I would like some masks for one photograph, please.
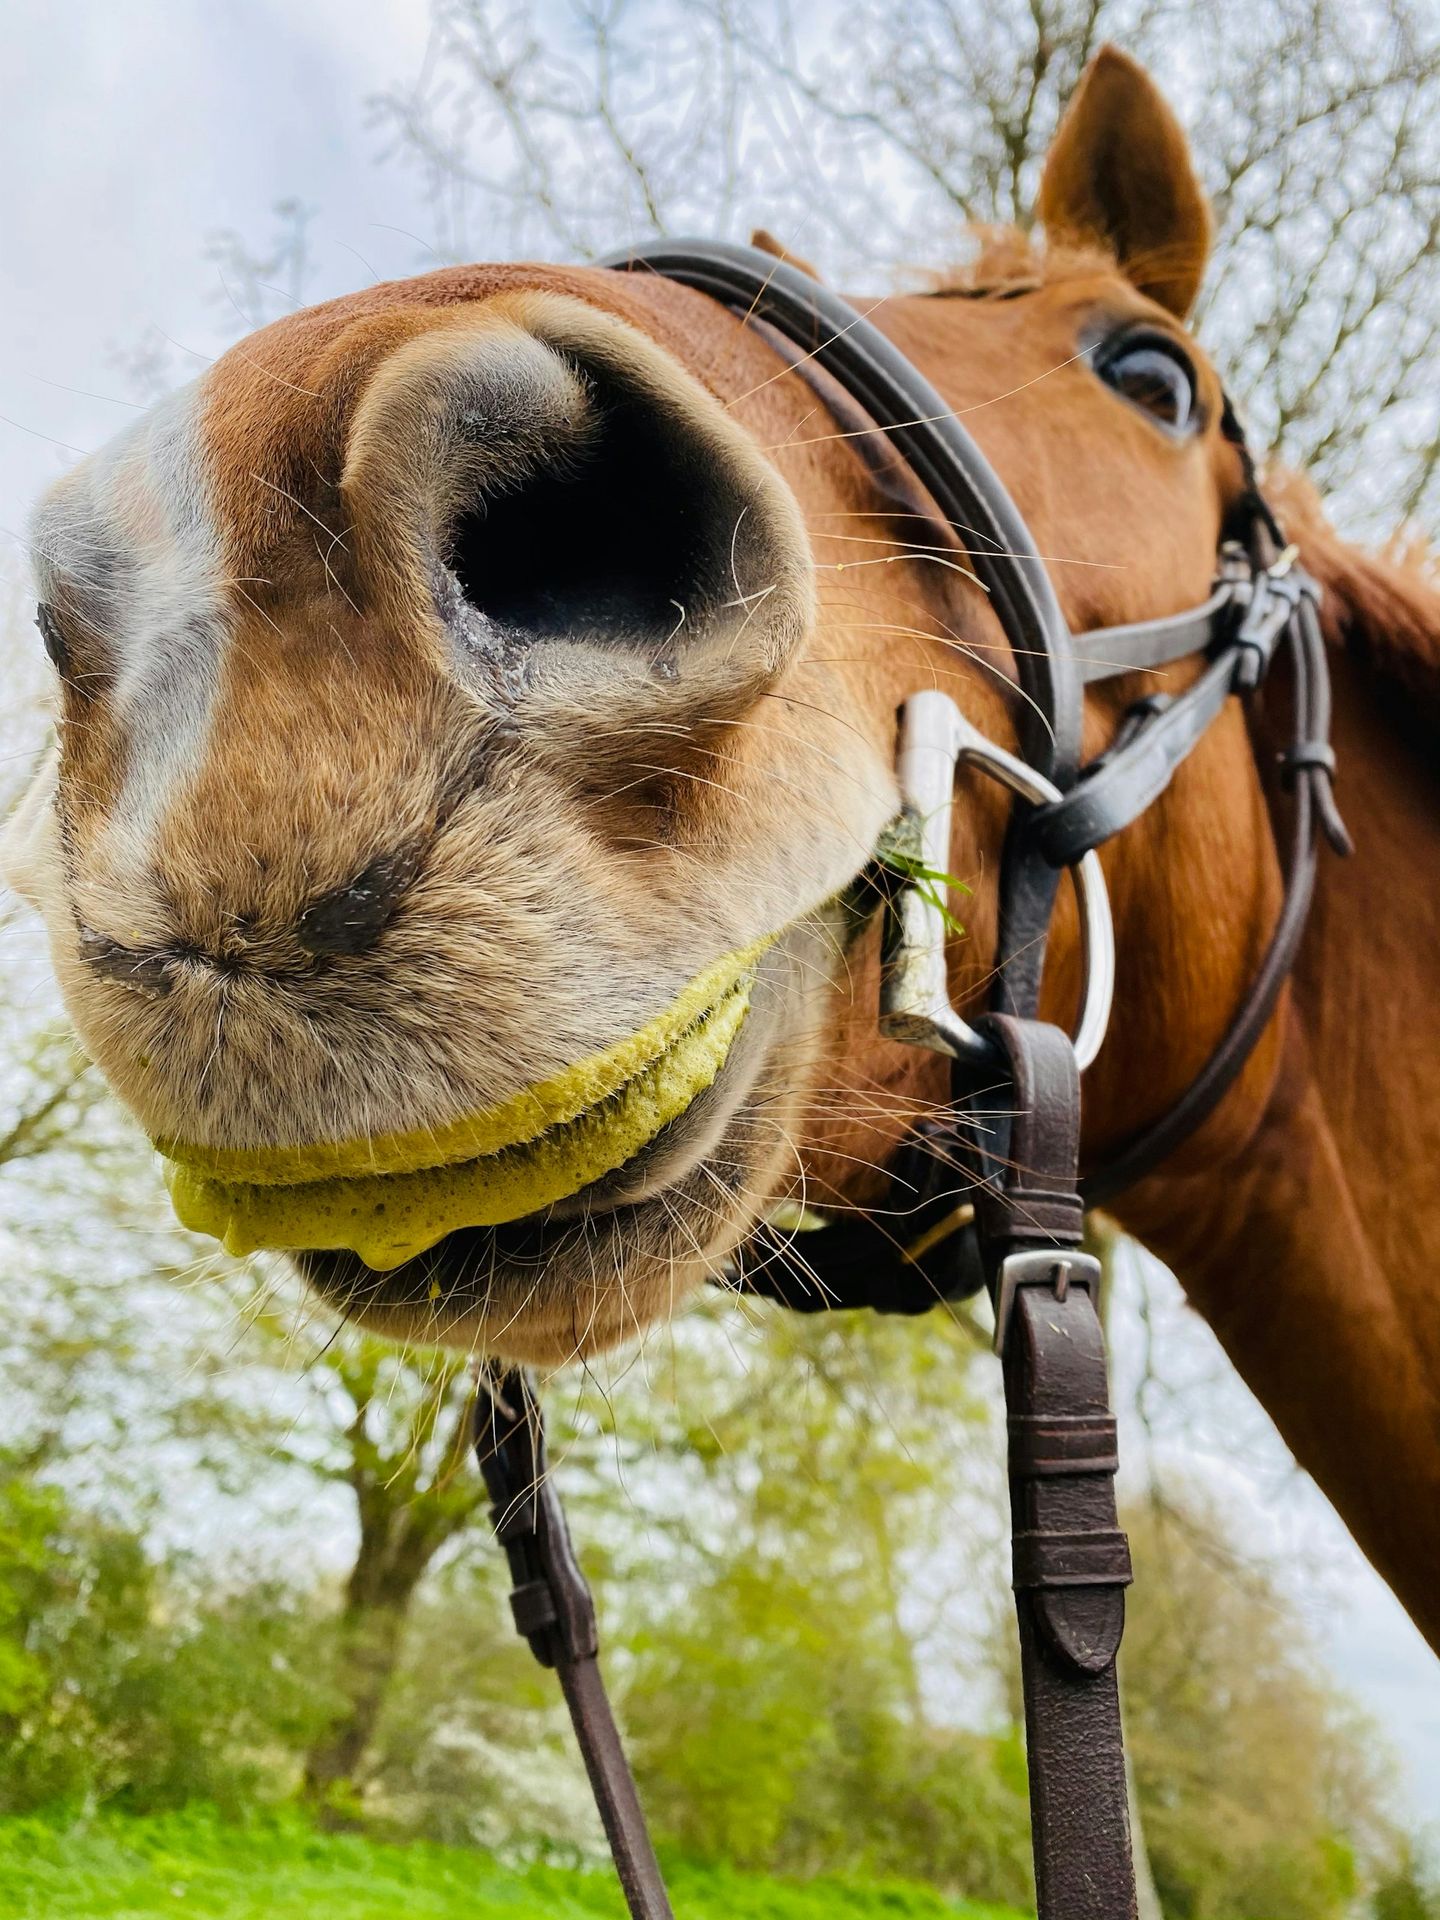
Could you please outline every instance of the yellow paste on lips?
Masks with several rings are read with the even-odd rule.
[[[611,1048],[482,1112],[439,1128],[356,1141],[234,1152],[161,1144],[172,1202],[181,1224],[219,1239],[234,1255],[267,1249],[351,1249],[373,1270],[397,1267],[460,1228],[502,1224],[542,1209],[622,1166],[715,1080],[748,1010],[755,964],[768,939],[707,967],[657,1019]]]

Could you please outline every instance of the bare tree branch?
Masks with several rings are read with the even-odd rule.
[[[833,0],[819,7],[755,0],[579,0],[537,32],[530,15],[496,0],[436,0],[436,50],[418,81],[375,102],[396,154],[424,174],[443,252],[548,252],[581,259],[643,233],[767,226],[846,277],[896,279],[955,259],[973,222],[1029,223],[1042,157],[1078,75],[1103,39],[1116,38],[1147,60],[1187,114],[1218,219],[1216,255],[1200,317],[1201,332],[1264,440],[1288,462],[1306,467],[1356,529],[1387,532],[1401,516],[1433,531],[1440,520],[1440,399],[1432,389],[1440,332],[1440,36],[1421,0],[1282,0],[1251,14],[1148,0],[916,0],[900,13],[876,0]]]

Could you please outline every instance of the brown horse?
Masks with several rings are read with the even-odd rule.
[[[266,328],[56,488],[36,523],[43,631],[64,683],[59,747],[11,831],[10,872],[43,912],[75,1024],[116,1089],[169,1156],[181,1215],[243,1245],[288,1246],[324,1293],[379,1326],[551,1362],[618,1340],[667,1312],[783,1201],[866,1208],[906,1130],[947,1100],[944,1063],[876,1038],[876,929],[848,942],[839,899],[895,811],[894,712],[920,686],[945,687],[986,734],[1014,742],[1015,676],[997,621],[903,479],[823,382],[707,298],[640,274],[510,265],[459,268],[358,293]],[[1358,856],[1326,867],[1294,985],[1237,1084],[1200,1132],[1114,1209],[1176,1272],[1292,1445],[1426,1632],[1440,1646],[1440,1321],[1428,1285],[1440,1262],[1440,798],[1436,778],[1440,598],[1420,575],[1339,542],[1297,482],[1284,502],[1306,564],[1325,583],[1343,800]],[[1076,630],[1168,613],[1203,600],[1242,475],[1214,371],[1183,326],[1203,275],[1210,222],[1181,131],[1143,72],[1109,51],[1089,70],[1048,158],[1037,213],[1048,243],[994,237],[970,280],[869,310],[960,413],[1018,500]],[[1233,702],[1156,806],[1104,851],[1120,949],[1116,1020],[1085,1086],[1086,1152],[1097,1157],[1167,1109],[1215,1047],[1254,972],[1278,904],[1265,722]],[[963,782],[950,864],[973,887],[950,958],[957,1004],[974,1003],[990,970],[1004,802]],[[1079,977],[1073,914],[1064,907],[1046,973],[1049,1011],[1070,1018]],[[1090,691],[1085,748],[1098,752],[1144,686],[1132,675]]]

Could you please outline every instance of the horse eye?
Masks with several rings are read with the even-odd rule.
[[[62,679],[66,677],[68,660],[64,639],[55,616],[50,607],[42,603],[37,608],[35,623],[40,633],[47,654]]]
[[[1178,347],[1154,339],[1125,346],[1105,360],[1097,371],[1114,390],[1177,434],[1189,434],[1199,427],[1195,373],[1193,367]]]

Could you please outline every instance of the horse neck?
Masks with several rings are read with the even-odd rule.
[[[1262,1118],[1241,1149],[1203,1172],[1147,1181],[1120,1209],[1128,1224],[1172,1266],[1281,1430],[1434,1645],[1440,1648],[1440,1317],[1433,1290],[1440,1263],[1440,896],[1440,597],[1420,575],[1362,557],[1327,534],[1305,549],[1327,587],[1341,804],[1357,850],[1350,861],[1323,858],[1311,920],[1275,1041],[1276,1071]]]

